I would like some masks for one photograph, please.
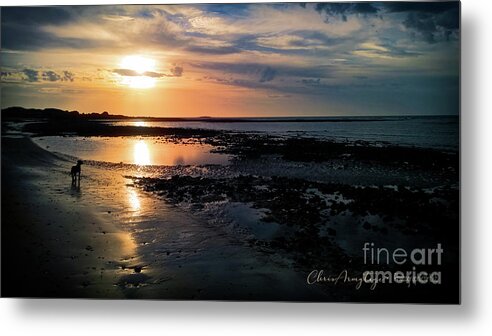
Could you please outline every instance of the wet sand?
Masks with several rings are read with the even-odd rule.
[[[27,123],[36,135],[58,135],[58,145],[39,137],[35,144],[26,134],[26,125],[2,125],[2,296],[9,296],[165,299],[402,302],[439,302],[456,303],[459,299],[459,169],[457,152],[363,142],[338,142],[299,137],[287,138],[255,133],[237,133],[203,130],[96,126],[91,122],[72,125],[57,123]],[[74,135],[86,130],[110,137],[149,133],[138,142],[158,141],[181,146],[213,146],[214,155],[227,155],[231,157],[227,165],[147,165],[146,160],[137,160],[132,164],[85,160],[80,186],[71,186],[69,173],[71,165],[85,152],[60,132],[60,127]],[[335,277],[347,270],[349,277],[360,277],[364,270],[372,268],[362,259],[362,247],[368,242],[392,249],[434,248],[436,243],[442,243],[446,250],[444,263],[436,268],[432,265],[417,268],[424,271],[441,270],[445,281],[439,286],[410,286],[399,284],[386,284],[373,291],[367,286],[357,290],[353,281],[307,284],[306,279],[313,270],[323,270],[328,277]],[[93,139],[81,137],[79,141],[90,147]],[[106,146],[104,152],[122,151],[116,147]],[[384,270],[399,271],[398,265],[388,265]]]
[[[103,165],[84,165],[80,187],[71,186],[69,172],[72,162],[38,147],[28,137],[2,137],[2,297],[66,297],[99,298],[188,299],[271,300],[312,300],[317,301],[336,300],[337,294],[330,294],[317,287],[307,286],[304,277],[292,269],[291,260],[250,248],[240,237],[231,236],[220,227],[187,209],[182,209],[155,198],[130,185],[122,172],[109,169]],[[138,170],[129,173],[139,174]]]
[[[17,297],[123,297],[112,285],[118,277],[116,269],[109,263],[123,253],[125,247],[121,231],[112,223],[87,207],[78,205],[79,192],[71,188],[68,174],[62,176],[59,168],[69,166],[69,162],[64,162],[49,153],[37,147],[27,138],[2,138],[2,296]],[[66,180],[65,187],[60,188],[55,181]]]

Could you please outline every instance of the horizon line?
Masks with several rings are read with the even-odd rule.
[[[44,110],[53,109],[65,112],[76,112],[83,115],[100,114],[106,113],[110,116],[118,117],[119,116],[131,119],[178,119],[182,120],[191,119],[262,119],[285,118],[293,119],[294,118],[360,118],[397,117],[401,118],[410,117],[459,117],[461,113],[455,114],[410,114],[398,115],[394,114],[376,115],[299,115],[291,116],[287,115],[273,116],[211,116],[207,115],[179,117],[180,116],[133,116],[122,114],[114,114],[111,112],[105,110],[101,112],[81,112],[77,110],[71,110],[54,107],[36,108],[38,107],[9,106],[1,109],[1,111],[13,108],[17,108],[39,110]]]

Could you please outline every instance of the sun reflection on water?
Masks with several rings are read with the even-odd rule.
[[[128,199],[130,206],[132,209],[132,210],[136,211],[140,210],[141,206],[140,200],[135,190],[131,189],[129,189],[128,192]]]
[[[140,140],[134,144],[134,163],[138,165],[151,165],[150,152],[147,144],[144,140]]]
[[[134,126],[139,127],[143,127],[147,126],[147,123],[144,121],[135,121],[133,124]]]

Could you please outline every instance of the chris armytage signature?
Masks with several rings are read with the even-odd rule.
[[[318,283],[332,283],[336,285],[339,283],[351,283],[355,284],[355,289],[360,289],[360,288],[364,282],[363,278],[360,275],[359,277],[355,276],[349,276],[347,270],[342,270],[339,274],[335,276],[331,275],[325,275],[323,270],[312,270],[307,277],[306,282],[310,285]]]

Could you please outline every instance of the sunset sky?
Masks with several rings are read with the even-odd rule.
[[[115,114],[161,116],[287,116],[406,115],[457,114],[459,107],[459,3],[369,3],[319,4],[314,3],[300,4],[160,5],[33,7],[2,7],[1,12],[1,56],[2,106],[51,107],[88,112],[108,111]]]

